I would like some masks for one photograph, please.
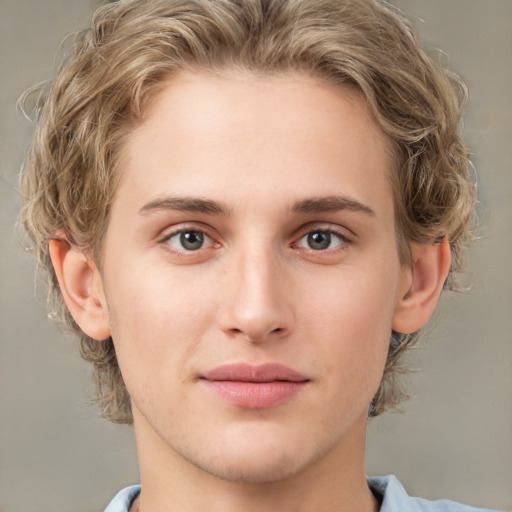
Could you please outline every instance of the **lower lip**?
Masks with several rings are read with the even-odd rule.
[[[274,407],[283,403],[295,397],[306,385],[307,381],[300,382],[282,381],[261,382],[229,381],[217,381],[203,380],[209,389],[224,399],[239,407],[249,409],[264,409]]]

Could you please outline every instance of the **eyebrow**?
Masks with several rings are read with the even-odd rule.
[[[348,210],[361,212],[371,216],[375,216],[375,212],[368,206],[356,200],[343,196],[329,196],[325,197],[306,199],[298,202],[293,205],[291,209],[293,212],[300,213],[320,213],[332,211]]]
[[[178,211],[202,213],[220,215],[229,215],[230,212],[228,208],[222,204],[216,201],[207,199],[191,197],[164,197],[166,198],[156,199],[144,205],[139,211],[140,214],[145,215],[160,211],[173,210]]]
[[[157,212],[169,210],[200,213],[229,216],[231,212],[225,205],[217,201],[208,199],[192,197],[167,197],[153,200],[143,206],[138,212],[142,215],[146,215]],[[295,213],[320,213],[332,211],[349,210],[362,212],[373,217],[376,213],[368,206],[356,200],[343,196],[326,196],[328,197],[310,198],[299,201],[293,204],[290,210]]]

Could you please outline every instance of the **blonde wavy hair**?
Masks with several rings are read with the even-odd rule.
[[[115,163],[124,138],[143,118],[147,104],[174,73],[184,70],[204,70],[217,73],[232,69],[271,74],[293,70],[311,73],[333,84],[351,84],[361,90],[378,124],[390,139],[394,155],[393,184],[396,218],[397,243],[403,264],[410,262],[410,242],[430,243],[447,237],[454,259],[445,288],[454,288],[453,273],[461,269],[464,246],[470,239],[475,200],[467,149],[457,128],[467,92],[461,81],[427,56],[420,47],[418,36],[408,21],[390,6],[375,0],[123,0],[102,6],[94,15],[91,27],[75,35],[74,56],[63,66],[47,95],[21,178],[21,192],[25,203],[19,219],[32,241],[40,266],[48,274],[50,311],[67,330],[78,335],[82,357],[94,364],[96,398],[104,416],[114,422],[131,423],[130,399],[118,365],[113,341],[89,339],[78,327],[65,306],[48,252],[48,241],[63,232],[71,243],[90,252],[98,262],[118,175]],[[405,369],[400,357],[415,341],[417,334],[393,333],[383,380],[370,408],[371,417],[397,405],[406,395],[399,378]]]

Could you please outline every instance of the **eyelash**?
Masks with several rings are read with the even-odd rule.
[[[203,229],[195,227],[183,227],[165,235],[159,242],[168,252],[181,257],[192,257],[207,249],[213,249],[221,247],[221,244],[217,242]],[[294,249],[301,249],[300,242],[307,237],[317,234],[328,235],[328,241],[330,246],[333,236],[339,241],[338,245],[332,249],[328,247],[320,249],[316,249],[309,247],[303,248],[315,256],[319,256],[329,254],[334,254],[346,250],[347,246],[354,242],[353,238],[346,234],[334,229],[325,227],[314,228],[310,226],[305,226],[298,234],[298,238],[289,246]],[[196,249],[187,249],[183,247],[183,241],[180,239],[181,249],[172,246],[171,240],[176,237],[192,233],[199,234],[205,242],[208,241],[209,248],[202,245]]]
[[[180,249],[178,248],[174,248],[171,244],[171,240],[176,237],[184,235],[193,233],[198,234],[202,236],[204,240],[209,240],[214,249],[214,247],[220,247],[219,243],[214,242],[213,238],[203,229],[192,227],[184,227],[186,228],[181,228],[168,234],[160,240],[160,244],[164,245],[165,249],[174,254],[187,257],[185,256],[193,255],[206,248],[202,246],[194,250],[184,248]]]
[[[331,242],[331,236],[337,238],[339,242],[335,248],[315,249],[310,247],[306,249],[319,256],[323,254],[334,254],[347,249],[347,245],[351,244],[354,240],[345,233],[334,229],[330,227],[322,227],[314,228],[310,226],[307,226],[300,231],[298,240],[292,244],[292,248],[297,248],[300,242],[305,238],[315,234],[319,234],[328,235],[330,238],[329,242]]]

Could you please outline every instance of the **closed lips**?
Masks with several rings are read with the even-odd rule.
[[[233,364],[217,367],[205,373],[200,377],[208,389],[224,400],[241,409],[268,409],[287,402],[300,393],[310,380],[300,373],[285,366],[273,363],[255,366],[244,364]]]
[[[285,381],[294,382],[306,382],[310,380],[302,374],[283,365],[274,363],[259,365],[255,366],[247,364],[231,364],[218,367],[208,371],[201,375],[201,378],[212,381],[221,381],[260,382]]]

